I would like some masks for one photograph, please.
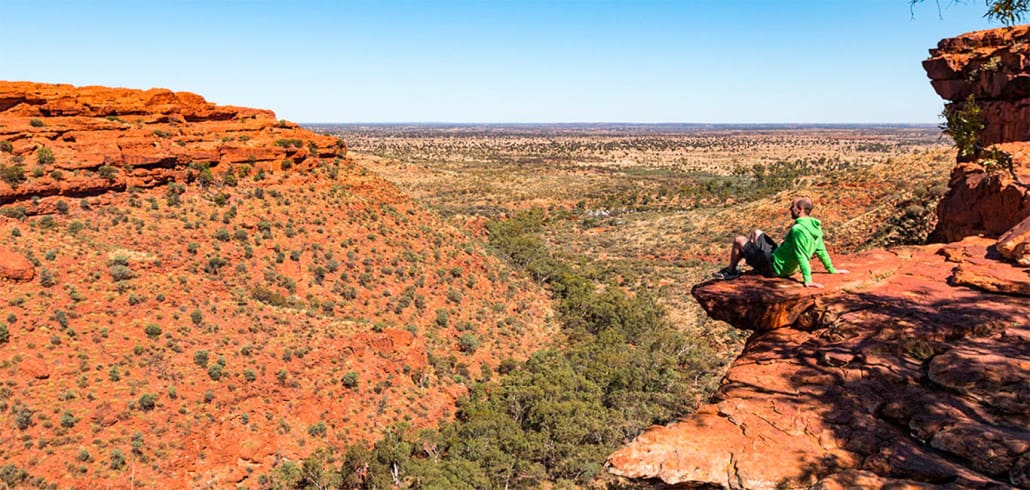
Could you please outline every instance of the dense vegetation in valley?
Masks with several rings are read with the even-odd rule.
[[[545,481],[584,484],[598,477],[606,454],[650,425],[684,413],[715,387],[717,358],[703,341],[678,333],[654,298],[647,294],[633,294],[611,284],[595,284],[574,268],[551,255],[539,234],[546,219],[542,210],[532,210],[507,220],[489,222],[490,242],[497,252],[531,273],[535,279],[548,285],[555,295],[564,335],[569,339],[564,347],[536,352],[525,363],[503,362],[499,370],[503,376],[498,383],[483,382],[473,386],[468,397],[460,402],[456,420],[437,429],[414,433],[399,425],[370,449],[362,444],[352,445],[343,454],[320,453],[298,465],[282,465],[269,483],[274,487],[306,488],[343,485],[379,488],[397,485],[419,488],[521,488],[538,486]]]

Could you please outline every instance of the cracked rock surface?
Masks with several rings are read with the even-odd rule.
[[[712,317],[755,332],[710,404],[671,425],[653,427],[609,457],[609,471],[620,476],[657,480],[669,485],[712,485],[727,488],[782,488],[929,487],[985,488],[1028,487],[1030,451],[1030,298],[1017,294],[999,294],[997,285],[1019,292],[1027,270],[996,259],[992,239],[973,237],[953,244],[900,248],[839,257],[840,267],[853,271],[846,275],[816,275],[827,289],[805,289],[795,281],[746,276],[736,280],[698,284],[693,293]],[[956,282],[955,273],[970,262],[981,265],[964,269],[977,280]]]

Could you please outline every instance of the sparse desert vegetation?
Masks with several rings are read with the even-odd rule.
[[[631,161],[605,161],[596,140],[621,137],[623,157],[634,136],[565,135],[575,143],[552,145],[547,135],[526,136],[524,127],[511,135],[475,128],[449,129],[444,137],[428,127],[412,136],[407,128],[375,128],[377,136],[364,141],[373,152],[391,148],[390,156],[357,155],[356,160],[380,172],[422,199],[424,205],[488,242],[492,251],[552,291],[565,342],[555,348],[537,352],[525,363],[501,361],[496,385],[487,373],[458,406],[457,419],[434,430],[414,432],[405,424],[397,425],[371,447],[361,444],[314,454],[300,466],[280,466],[267,481],[296,489],[311,485],[488,487],[597,484],[605,456],[649,425],[687,414],[711,394],[727,363],[738,354],[744,337],[724,324],[709,320],[687,296],[690,287],[713,271],[732,233],[750,226],[786,226],[785,204],[794,192],[816,196],[841,251],[924,238],[933,220],[929,211],[941,192],[953,150],[938,142],[935,129],[833,131],[833,135],[781,132],[727,135],[721,145],[741,146],[739,157],[728,166],[714,162],[703,169],[675,165],[676,158],[648,160],[648,155],[677,145],[653,136],[642,137]],[[545,151],[564,146],[585,148],[581,162],[564,153],[550,158]],[[527,146],[537,146],[540,160],[525,166],[517,157]],[[475,351],[476,337],[467,333],[458,338],[461,351]],[[436,325],[451,324],[447,310],[438,310]],[[796,149],[814,138],[809,155]],[[827,145],[840,151],[830,156],[820,152]],[[741,163],[770,157],[771,163]],[[876,197],[857,200],[872,191]],[[755,155],[745,149],[764,148]],[[775,159],[777,146],[785,153]]]
[[[552,251],[582,268],[592,278],[654,293],[680,328],[722,338],[689,296],[689,287],[708,276],[719,261],[726,260],[727,244],[733,236],[758,227],[779,238],[790,223],[786,209],[792,194],[812,195],[832,252],[841,253],[879,246],[922,242],[933,227],[936,203],[944,192],[955,153],[950,141],[937,127],[794,127],[595,126],[372,126],[352,125],[314,128],[346,139],[363,164],[391,181],[454,224],[476,234],[485,234],[484,220],[508,217],[526,209],[543,208],[547,217],[541,233]],[[718,341],[731,352],[739,339],[728,338]]]

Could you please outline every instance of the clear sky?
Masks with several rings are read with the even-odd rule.
[[[907,0],[674,0],[280,1],[206,0],[88,1],[2,0],[4,18],[0,32],[0,79],[149,88],[159,87],[196,92],[213,102],[273,109],[280,117],[300,122],[612,122],[795,123],[936,122],[943,103],[933,92],[919,63],[940,38],[993,26],[983,19],[984,0],[941,1],[941,14],[932,0],[916,6],[913,19]]]

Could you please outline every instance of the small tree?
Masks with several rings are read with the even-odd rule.
[[[1011,26],[1021,22],[1027,13],[1030,12],[1030,0],[986,0],[984,2],[988,9],[983,17],[999,22],[1006,26]],[[910,10],[914,13],[914,7],[916,4],[923,3],[924,0],[910,0]],[[941,0],[934,0],[939,13],[941,11]],[[949,4],[959,3],[958,0],[950,0]]]
[[[0,166],[0,179],[12,186],[15,187],[26,180],[24,169],[18,165],[12,166]]]
[[[145,411],[149,411],[154,409],[156,405],[156,395],[148,393],[140,396],[138,400],[138,405],[141,410]]]
[[[959,152],[960,157],[975,159],[980,149],[979,141],[980,135],[985,127],[981,108],[971,93],[968,98],[956,108],[946,109],[941,115],[947,120],[940,128],[953,139]]]
[[[355,388],[358,384],[359,377],[357,372],[349,371],[343,375],[341,380],[341,384],[346,387],[351,389]]]

